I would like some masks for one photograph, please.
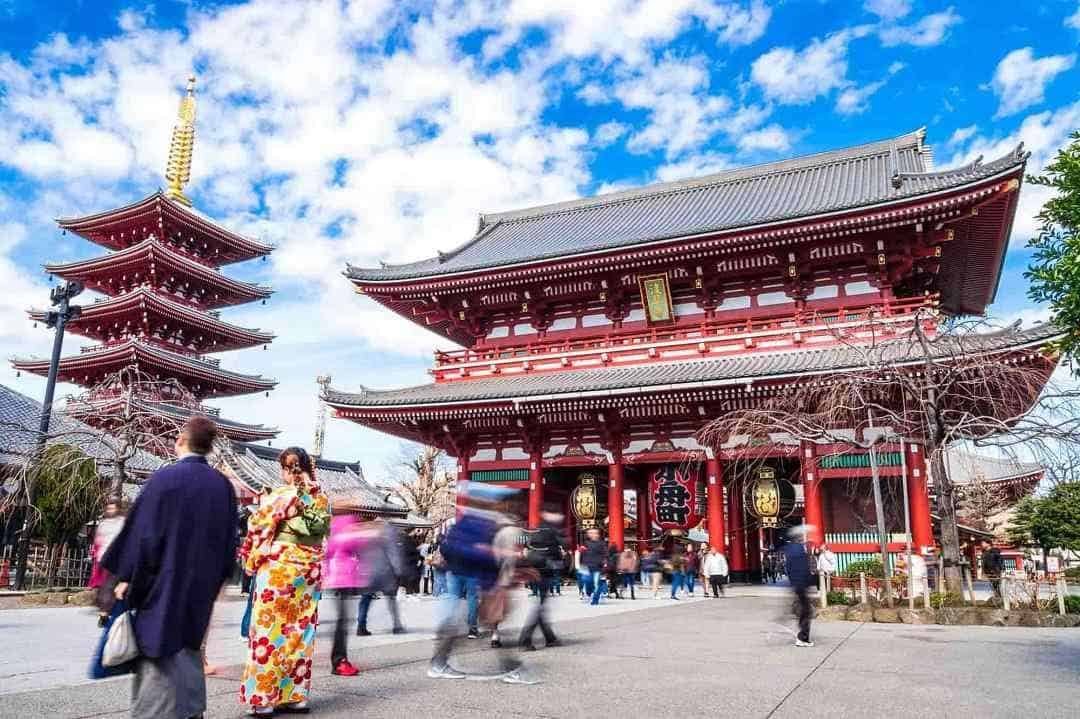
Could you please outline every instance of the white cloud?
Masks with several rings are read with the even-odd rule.
[[[595,143],[601,146],[606,146],[613,143],[626,134],[629,129],[629,125],[616,121],[609,121],[598,126],[595,131],[593,137]]]
[[[887,25],[880,30],[880,36],[882,43],[886,46],[893,46],[905,44],[920,47],[926,47],[938,45],[945,40],[950,29],[961,22],[963,18],[950,6],[944,11],[925,16],[915,23],[907,26]]]
[[[848,43],[853,39],[864,36],[869,30],[866,25],[833,34],[824,39],[815,39],[801,51],[786,47],[773,48],[752,62],[751,78],[760,87],[766,98],[785,104],[806,104],[846,84]]]
[[[1047,85],[1058,75],[1072,68],[1076,60],[1076,55],[1055,55],[1039,58],[1035,58],[1031,46],[1009,52],[998,64],[991,82],[991,87],[999,99],[999,107],[994,117],[1005,117],[1042,102]]]
[[[864,9],[880,17],[884,20],[896,20],[909,14],[912,8],[910,0],[867,0],[864,4]]]
[[[835,108],[837,112],[843,115],[851,115],[860,114],[869,109],[869,98],[886,84],[886,80],[880,80],[860,87],[852,86],[847,88],[838,96]]]
[[[660,182],[666,182],[691,178],[696,178],[720,172],[733,167],[732,159],[720,153],[704,153],[676,162],[666,164],[659,167],[655,174],[656,180]]]
[[[955,147],[961,145],[974,136],[978,128],[976,124],[956,129],[946,143],[946,147]]]
[[[1065,18],[1064,22],[1065,26],[1076,30],[1080,30],[1080,4],[1079,2],[1076,11],[1071,15]]]
[[[758,151],[773,152],[782,152],[791,149],[793,137],[791,133],[778,125],[774,123],[764,127],[738,136],[737,145],[739,150],[746,153]]]
[[[746,45],[762,35],[772,13],[762,0],[754,0],[747,8],[736,2],[714,2],[710,0],[667,0],[663,2],[640,2],[636,0],[512,0],[508,3],[494,3],[485,8],[487,26],[498,28],[497,32],[485,42],[484,53],[488,59],[498,57],[516,44],[527,29],[539,27],[549,31],[551,51],[558,56],[576,58],[596,56],[605,62],[620,60],[633,64],[647,61],[650,47],[672,39],[696,20],[701,22],[723,42],[730,45]]]
[[[706,59],[700,57],[665,57],[618,81],[614,89],[614,96],[627,108],[646,110],[649,114],[648,125],[630,136],[626,147],[633,152],[646,152],[663,148],[669,158],[673,158],[706,142],[721,129],[722,119],[731,108],[731,102],[726,96],[709,94],[710,82]]]

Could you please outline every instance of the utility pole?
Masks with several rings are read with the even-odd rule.
[[[48,328],[55,328],[54,340],[40,422],[36,448],[31,464],[39,463],[43,458],[50,426],[53,404],[65,329],[68,322],[80,316],[82,311],[80,306],[71,305],[70,301],[84,290],[83,283],[75,281],[68,281],[63,284],[53,288],[50,295],[51,302],[57,309],[47,312],[45,321]],[[26,476],[26,505],[21,536],[17,547],[15,583],[16,591],[24,589],[31,538],[31,515],[36,498],[36,489],[33,479],[34,469],[32,465]]]
[[[878,532],[882,558],[886,605],[892,608],[893,602],[893,594],[891,580],[891,570],[888,551],[888,538],[886,531],[878,465],[875,451],[876,437],[869,445],[869,458],[872,477],[872,483]],[[873,419],[871,410],[868,410],[869,429],[873,428]]]
[[[312,449],[312,456],[317,458],[322,456],[324,447],[327,418],[327,406],[323,398],[332,381],[332,377],[329,374],[317,376],[316,381],[321,388],[314,438]]]

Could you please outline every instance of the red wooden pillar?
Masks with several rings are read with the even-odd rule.
[[[609,544],[613,544],[621,551],[624,547],[624,521],[623,504],[624,470],[621,452],[612,452],[613,461],[609,468],[608,505],[609,531]]]
[[[651,510],[648,485],[648,477],[646,476],[641,478],[638,485],[636,494],[637,498],[637,515],[638,527],[639,551],[643,551],[646,547],[647,543],[651,536]]]
[[[542,452],[534,451],[530,460],[529,479],[528,514],[528,528],[533,529],[540,525],[544,491],[544,484],[542,464]]]
[[[728,519],[730,526],[730,542],[728,558],[730,572],[740,579],[744,579],[747,568],[746,541],[742,499],[741,482],[733,478],[728,487]]]
[[[804,522],[811,527],[806,537],[807,543],[817,547],[823,545],[825,532],[820,489],[821,480],[817,473],[815,445],[810,442],[801,442],[801,468],[804,496]]]
[[[726,552],[723,500],[723,481],[720,462],[711,450],[707,452],[706,468],[707,472],[707,523],[710,547],[722,553]]]
[[[933,534],[927,481],[925,456],[922,447],[917,444],[906,444],[907,484],[913,551],[924,554],[926,547],[931,547],[935,544]]]
[[[456,496],[456,515],[459,520],[461,517],[466,497],[465,485],[461,483],[469,481],[470,474],[469,469],[469,457],[466,453],[458,457],[458,476],[457,481],[458,490]]]

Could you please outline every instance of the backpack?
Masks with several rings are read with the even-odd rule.
[[[483,582],[492,582],[497,575],[499,566],[491,547],[496,529],[495,522],[476,514],[467,514],[450,529],[440,545],[440,552],[445,562],[447,570],[456,575],[480,579]]]

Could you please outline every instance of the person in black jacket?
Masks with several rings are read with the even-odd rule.
[[[559,642],[547,618],[546,601],[549,597],[552,577],[561,570],[565,541],[561,529],[564,519],[561,512],[551,510],[542,512],[540,525],[535,531],[528,533],[526,557],[529,564],[539,572],[540,576],[538,599],[523,627],[519,640],[520,648],[530,651],[536,649],[531,639],[538,626],[544,636],[546,647],[558,646]]]
[[[587,539],[581,557],[581,563],[589,573],[590,580],[587,588],[591,595],[591,605],[598,605],[603,586],[603,578],[608,559],[608,546],[603,540],[599,529],[591,528],[586,532]]]
[[[799,630],[795,643],[799,647],[810,647],[815,646],[810,639],[811,616],[813,612],[808,592],[812,582],[810,570],[810,561],[804,544],[806,531],[805,526],[792,528],[790,533],[791,541],[784,547],[788,576],[796,598],[796,602]]]

